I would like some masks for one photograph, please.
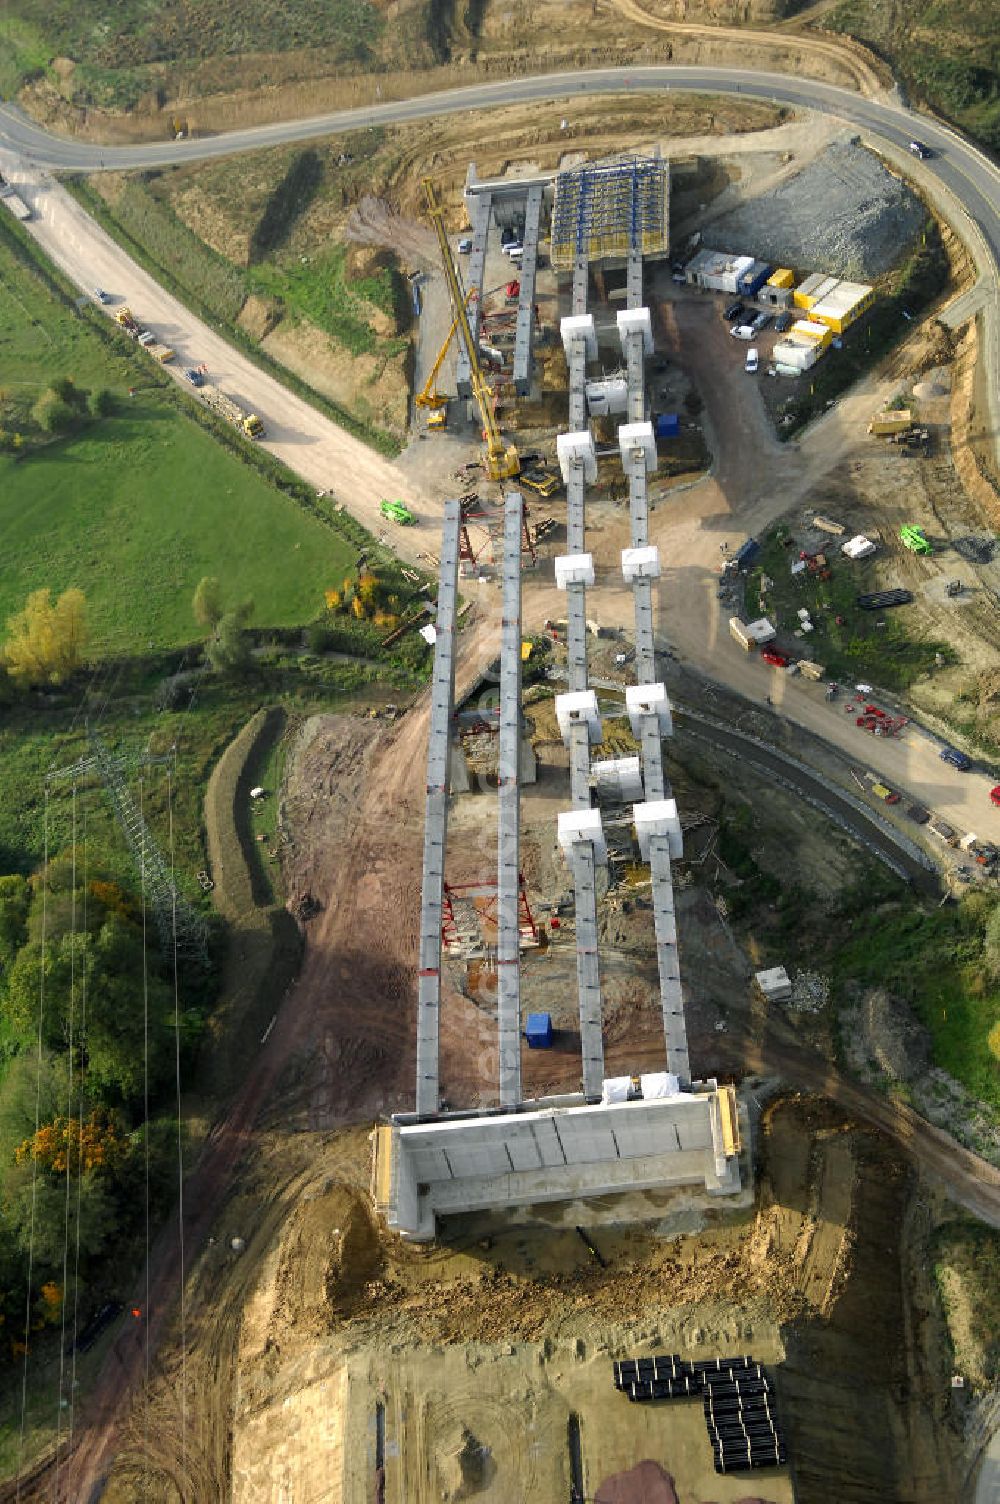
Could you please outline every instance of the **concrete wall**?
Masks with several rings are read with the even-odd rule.
[[[720,1158],[715,1090],[658,1100],[547,1108],[421,1123],[393,1123],[391,1130],[391,1202],[384,1210],[388,1223],[404,1236],[417,1239],[433,1238],[438,1216],[604,1194],[629,1189],[691,1184],[719,1194],[740,1190],[737,1158]]]

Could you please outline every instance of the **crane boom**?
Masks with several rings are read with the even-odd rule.
[[[458,327],[458,319],[454,318],[452,322],[447,336],[436,357],[423,388],[414,399],[417,406],[421,407],[436,408],[446,405],[448,399],[436,390],[436,380]],[[475,289],[470,289],[465,298],[466,306],[475,296]]]
[[[443,223],[443,207],[439,204],[432,179],[426,178],[422,182],[429,215],[437,236],[444,271],[457,328],[469,361],[472,392],[479,411],[486,445],[485,463],[490,480],[502,480],[518,475],[520,467],[516,446],[505,444],[497,423],[466,309],[466,298]]]

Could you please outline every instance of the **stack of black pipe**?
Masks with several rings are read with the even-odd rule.
[[[727,1473],[783,1464],[786,1459],[785,1447],[775,1419],[773,1389],[762,1365],[750,1355],[690,1361],[675,1354],[616,1360],[613,1365],[615,1388],[627,1394],[632,1403],[702,1395],[707,1429],[717,1473]]]
[[[759,1363],[746,1369],[704,1375],[703,1400],[707,1430],[713,1450],[715,1470],[721,1474],[783,1464],[786,1459],[785,1448],[776,1424],[772,1386]]]

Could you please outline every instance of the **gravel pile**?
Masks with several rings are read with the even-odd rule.
[[[920,201],[903,183],[888,172],[874,154],[855,144],[834,143],[799,173],[771,191],[753,199],[714,222],[706,236],[709,244],[735,254],[751,254],[772,264],[789,266],[799,273],[815,271],[868,282],[888,270],[917,237],[926,215]]]
[[[799,971],[792,980],[792,995],[787,1005],[794,1011],[806,1013],[814,1013],[820,1011],[826,1004],[829,998],[830,986],[829,979],[817,973],[806,971]]]

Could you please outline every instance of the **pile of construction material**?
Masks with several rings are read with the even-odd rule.
[[[786,1449],[775,1418],[773,1386],[764,1369],[751,1355],[703,1360],[687,1361],[675,1354],[614,1361],[613,1369],[615,1389],[627,1394],[632,1403],[701,1396],[716,1472],[721,1474],[782,1465],[786,1460]]]

